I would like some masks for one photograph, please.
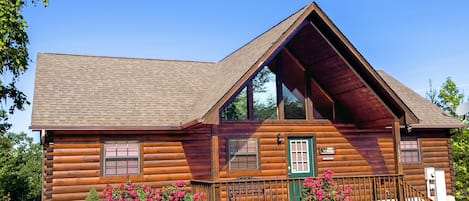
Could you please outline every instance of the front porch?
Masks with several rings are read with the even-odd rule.
[[[301,200],[301,190],[304,185],[304,178],[282,178],[268,179],[246,178],[241,178],[235,180],[219,181],[195,180],[191,181],[193,193],[203,193],[206,201],[220,201],[247,200],[278,201]],[[351,197],[354,201],[386,200],[391,201],[395,200],[416,201],[432,201],[426,195],[418,191],[410,185],[405,182],[402,175],[372,175],[368,176],[359,176],[333,177],[332,179],[336,187],[346,189],[348,185],[352,188]]]

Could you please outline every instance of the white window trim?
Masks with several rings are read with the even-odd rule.
[[[310,159],[309,146],[310,148],[309,141],[306,139],[291,139],[289,143],[290,151],[290,161],[291,173],[309,173],[310,171],[311,162]],[[292,157],[292,143],[294,142],[298,143],[299,142],[306,142],[306,161],[308,165],[307,166],[307,170],[299,171],[294,170],[293,167],[294,162]],[[302,162],[304,161],[302,157]]]

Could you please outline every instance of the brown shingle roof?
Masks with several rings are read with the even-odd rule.
[[[233,90],[241,84],[242,78],[251,74],[262,65],[275,50],[281,46],[286,39],[313,10],[318,8],[314,3],[303,8],[280,23],[217,63],[145,59],[87,56],[56,54],[39,54],[36,70],[36,82],[32,122],[32,128],[36,130],[48,128],[75,128],[79,129],[96,127],[107,128],[124,127],[138,129],[161,127],[180,126],[203,118],[227,97],[228,92]],[[435,119],[423,121],[421,125],[442,125],[440,119],[451,124],[452,120],[432,113],[441,111],[430,110]],[[399,96],[401,84],[396,81],[399,85],[388,83]],[[413,98],[406,93],[401,95],[403,99]],[[420,101],[412,99],[411,102]]]
[[[419,124],[412,124],[413,127],[418,128],[455,128],[463,126],[461,122],[454,118],[448,115],[439,108],[406,86],[383,71],[378,71],[379,74],[390,87],[398,96],[412,111],[419,119]]]
[[[300,10],[233,53],[218,63],[212,63],[123,58],[52,54],[40,54],[38,57],[34,103],[32,118],[32,129],[39,129],[46,127],[103,127],[124,126],[128,127],[163,126],[178,126],[203,117],[250,68],[270,49],[300,17],[306,13],[307,8],[311,9],[312,4]]]
[[[214,76],[216,64],[212,63],[140,59],[51,54],[39,54],[37,66],[34,104],[32,118],[32,126],[39,126],[170,126],[188,122],[196,118],[193,112],[194,104],[202,91],[206,90],[209,82]]]

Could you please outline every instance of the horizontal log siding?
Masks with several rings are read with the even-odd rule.
[[[50,147],[51,152],[46,152],[46,157],[50,154],[49,160],[45,160],[45,164],[49,163],[53,173],[51,181],[53,187],[50,192],[53,195],[51,200],[56,201],[84,200],[88,194],[89,190],[94,187],[99,192],[103,190],[107,184],[118,184],[122,182],[126,182],[125,176],[102,176],[101,165],[102,142],[106,140],[117,140],[123,137],[128,140],[140,140],[141,144],[142,167],[140,176],[131,176],[132,181],[138,183],[144,183],[152,187],[160,187],[164,185],[171,185],[180,180],[184,180],[188,185],[192,179],[210,179],[210,129],[203,128],[194,132],[182,134],[171,133],[167,134],[156,134],[121,136],[117,132],[112,135],[107,134],[99,135],[87,135],[71,134],[62,135],[59,133],[55,133],[54,142]],[[45,195],[50,191],[44,190]],[[45,180],[45,187],[49,187]]]
[[[405,181],[416,188],[420,191],[426,193],[426,186],[424,174],[424,167],[435,167],[436,170],[441,170],[445,171],[446,184],[447,194],[453,195],[454,176],[451,158],[451,142],[448,136],[448,130],[422,130],[414,129],[411,135],[419,137],[420,148],[421,152],[421,163],[411,164],[403,164],[404,176]]]
[[[330,169],[334,170],[336,176],[342,176],[382,174],[394,173],[394,165],[393,142],[391,129],[357,129],[351,126],[341,125],[306,123],[255,124],[243,123],[224,123],[218,128],[220,151],[220,179],[234,179],[243,176],[264,177],[287,177],[288,158],[286,148],[286,136],[307,135],[315,137],[316,149],[317,175],[323,174],[326,170]],[[229,171],[227,165],[227,152],[226,143],[228,138],[236,136],[254,137],[259,139],[260,161],[260,171]],[[334,147],[336,151],[336,155],[319,155],[319,147]],[[280,133],[284,138],[283,144],[278,145],[276,136]],[[332,156],[336,159],[333,161],[323,161],[322,158]]]

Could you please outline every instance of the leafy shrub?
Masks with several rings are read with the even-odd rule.
[[[88,201],[99,201],[99,197],[97,192],[95,188],[92,188],[89,192],[89,193],[85,200]]]
[[[352,189],[349,185],[345,191],[342,187],[335,186],[332,180],[333,170],[329,170],[324,173],[323,178],[319,178],[311,177],[305,179],[302,191],[302,201],[347,201],[351,200],[350,194]]]

